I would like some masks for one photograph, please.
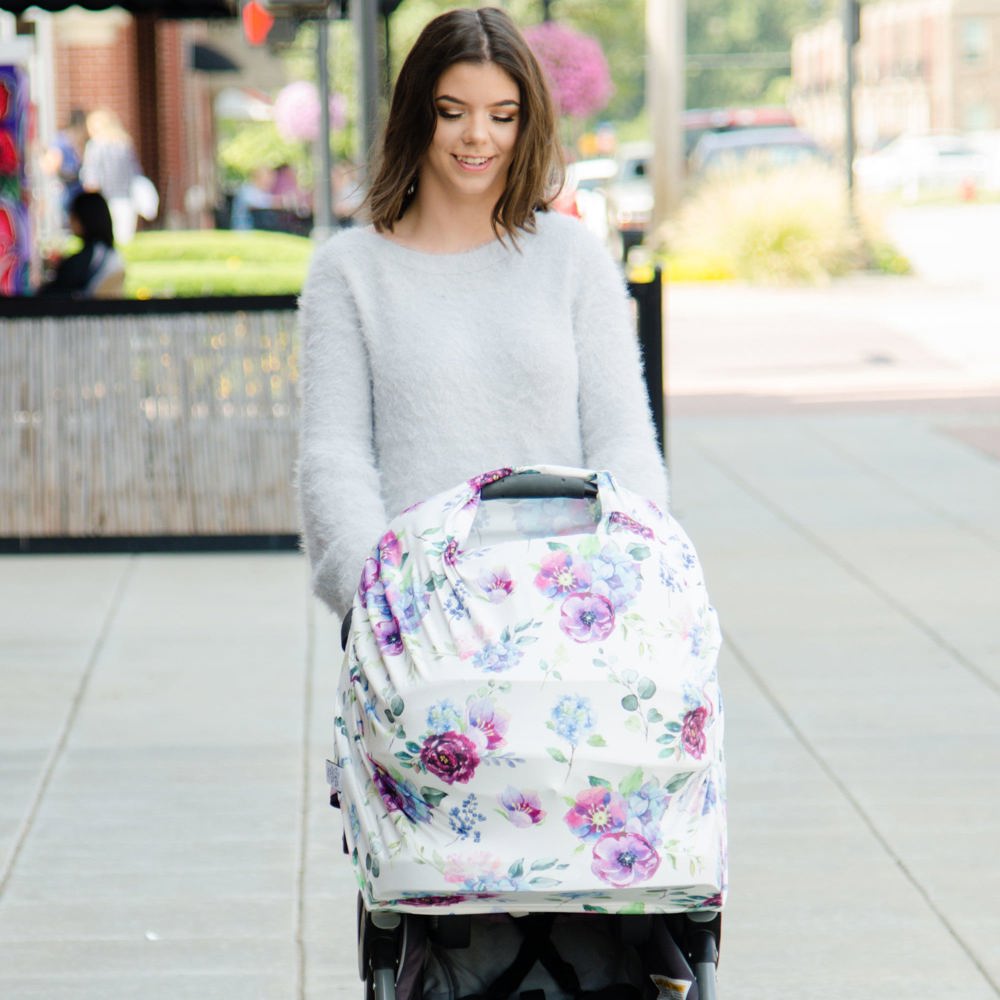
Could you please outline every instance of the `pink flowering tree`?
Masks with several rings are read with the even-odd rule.
[[[309,81],[295,81],[282,88],[275,100],[273,111],[275,125],[280,136],[286,140],[313,142],[319,136],[320,116],[320,101],[317,86]],[[337,131],[344,127],[346,120],[346,101],[341,94],[330,94],[330,130]]]
[[[584,119],[606,107],[613,93],[613,86],[607,62],[599,42],[594,38],[556,21],[547,21],[529,28],[523,33],[547,75],[560,113],[575,119]]]

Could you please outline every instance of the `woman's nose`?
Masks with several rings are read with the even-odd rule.
[[[464,136],[465,142],[470,144],[480,141],[487,135],[486,120],[486,116],[478,114],[469,114],[466,120],[466,130]]]

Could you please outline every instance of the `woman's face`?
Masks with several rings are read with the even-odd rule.
[[[518,85],[506,71],[494,63],[459,62],[449,67],[438,79],[434,93],[437,121],[432,141],[422,161],[420,179],[422,193],[435,191],[453,199],[481,200],[492,208],[505,189],[508,172],[519,133],[520,97]]]

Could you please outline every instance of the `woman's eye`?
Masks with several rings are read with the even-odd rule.
[[[512,123],[516,120],[514,116],[503,116],[495,115],[491,116],[493,121],[505,124]]]
[[[461,112],[455,111],[450,111],[439,107],[438,113],[441,118],[448,120],[455,120],[461,117]]]

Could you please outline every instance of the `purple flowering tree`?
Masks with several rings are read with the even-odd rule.
[[[560,113],[572,118],[583,119],[606,107],[614,91],[607,62],[599,42],[593,38],[556,21],[547,21],[529,28],[523,33],[547,75]]]

